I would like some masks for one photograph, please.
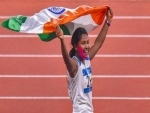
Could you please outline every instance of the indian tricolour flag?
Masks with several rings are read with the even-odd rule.
[[[10,18],[2,22],[1,25],[6,28],[17,32],[26,33],[31,33],[38,34],[41,40],[45,41],[49,41],[55,38],[56,36],[55,32],[56,28],[56,27],[55,23],[57,22],[59,24],[63,31],[65,35],[72,35],[72,34],[76,28],[80,27],[84,27],[87,31],[88,32],[92,31],[100,25],[101,25],[105,17],[106,13],[109,8],[108,6],[93,7],[85,5],[83,5],[72,9],[64,7],[52,7],[46,8],[42,10],[38,13],[36,13],[32,16],[26,16],[20,15],[13,17]]]

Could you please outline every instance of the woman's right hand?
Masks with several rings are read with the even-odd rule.
[[[56,35],[59,39],[63,39],[64,37],[63,31],[62,30],[58,24],[56,27]]]

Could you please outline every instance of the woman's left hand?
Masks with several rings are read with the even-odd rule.
[[[113,15],[113,11],[109,8],[106,14],[106,21],[107,19],[110,23]]]

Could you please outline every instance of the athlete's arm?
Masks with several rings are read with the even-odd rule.
[[[94,45],[90,48],[89,55],[91,60],[92,60],[98,51],[101,47],[106,37],[107,31],[108,33],[109,25],[111,22],[111,15],[113,14],[111,10],[112,9],[109,9],[106,14],[106,21],[108,22],[105,22],[102,29],[99,34],[95,40]]]
[[[64,61],[66,65],[67,69],[69,72],[71,77],[74,77],[76,74],[77,70],[78,66],[77,68],[77,63],[74,59],[70,58],[70,57],[65,44],[64,37],[62,29],[58,26],[57,27],[56,34],[60,40],[61,46],[61,50]]]

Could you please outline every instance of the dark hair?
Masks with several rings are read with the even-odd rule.
[[[81,27],[80,27],[76,29],[73,34],[71,40],[72,49],[70,50],[69,54],[71,58],[74,56],[76,51],[75,52],[74,44],[76,44],[76,46],[81,38],[82,33],[83,34],[87,34],[88,35],[87,31],[83,28]]]

